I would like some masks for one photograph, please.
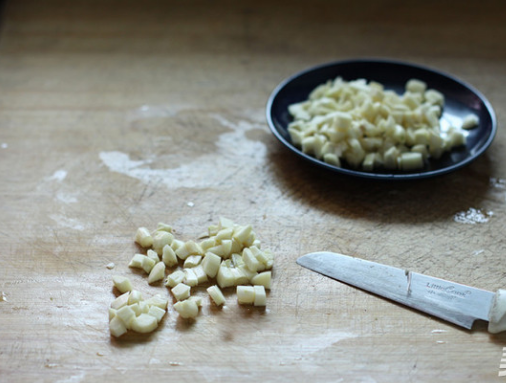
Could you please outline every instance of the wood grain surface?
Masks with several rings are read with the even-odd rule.
[[[491,290],[505,287],[506,161],[504,122],[506,115],[506,5],[500,1],[271,1],[102,1],[20,0],[4,2],[0,40],[0,289],[6,300],[0,302],[0,382],[9,382],[299,382],[499,382],[505,335],[490,336],[483,322],[468,331],[367,294],[297,266],[296,257],[312,251],[331,250]],[[387,183],[346,178],[317,169],[295,157],[273,137],[265,121],[265,106],[270,93],[280,81],[298,71],[319,63],[359,57],[393,58],[430,66],[460,77],[484,93],[496,110],[499,126],[495,142],[479,160],[453,174],[417,182]],[[138,250],[132,239],[138,226],[154,228],[159,220],[173,225],[180,239],[193,239],[221,216],[252,224],[263,244],[277,255],[266,310],[238,306],[233,291],[227,291],[227,308],[219,310],[210,305],[203,288],[194,292],[205,300],[196,322],[181,320],[171,306],[159,329],[150,335],[128,334],[118,340],[109,336],[107,309],[115,296],[110,278],[116,274],[128,276],[143,294],[170,294],[164,286],[147,286],[146,277],[127,268],[128,261]]]

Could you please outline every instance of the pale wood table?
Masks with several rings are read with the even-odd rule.
[[[52,1],[21,0],[5,2],[0,41],[0,289],[7,301],[0,302],[0,382],[137,382],[141,381],[208,382],[474,382],[497,381],[506,336],[489,336],[483,323],[468,331],[375,297],[298,267],[295,258],[310,251],[332,250],[492,290],[505,286],[506,162],[504,123],[506,116],[506,6],[500,1],[460,2],[377,2],[161,1]],[[385,57],[428,65],[459,77],[483,92],[495,108],[499,124],[497,138],[483,157],[456,173],[425,181],[389,184],[345,178],[316,169],[287,151],[267,129],[264,107],[273,88],[286,77],[307,67],[329,61],[359,57]],[[272,287],[265,310],[237,306],[234,292],[227,292],[227,309],[214,310],[207,299],[195,323],[180,320],[172,307],[158,330],[149,336],[129,334],[117,341],[109,336],[107,309],[114,296],[110,277],[115,274],[128,276],[143,294],[169,294],[164,286],[148,286],[145,277],[128,269],[127,263],[137,250],[132,238],[138,226],[154,227],[159,220],[173,225],[181,239],[192,239],[222,216],[253,225],[264,246],[277,253]],[[458,222],[456,215],[476,212],[484,222]]]

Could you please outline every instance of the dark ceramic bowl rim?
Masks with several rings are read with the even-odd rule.
[[[283,80],[272,92],[268,100],[266,108],[266,115],[269,128],[278,140],[294,153],[311,163],[331,171],[351,176],[371,179],[388,180],[407,180],[427,178],[450,173],[467,165],[483,154],[491,144],[496,134],[497,124],[495,113],[490,103],[477,89],[452,75],[436,69],[421,65],[398,60],[369,58],[354,59],[335,61],[314,66],[303,70]],[[409,71],[411,70],[418,73],[423,73],[430,77],[439,78],[461,87],[481,102],[482,113],[486,113],[490,123],[484,128],[479,128],[485,132],[480,136],[481,142],[476,147],[470,148],[474,150],[463,159],[437,169],[423,169],[419,171],[406,173],[402,172],[382,173],[367,172],[343,167],[337,167],[324,162],[303,152],[291,143],[287,133],[287,123],[284,127],[275,115],[275,109],[287,87],[292,86],[303,78],[317,74],[323,71],[335,71],[334,76],[327,79],[331,80],[340,75],[339,69],[348,66],[375,66],[373,65],[390,66]],[[367,72],[355,78],[365,78],[369,80],[376,80],[368,77]],[[322,82],[313,83],[312,89],[307,88],[307,94]],[[304,97],[297,101],[304,101]]]

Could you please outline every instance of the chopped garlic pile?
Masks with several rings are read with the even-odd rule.
[[[167,306],[168,300],[160,295],[156,295],[146,300],[143,299],[140,291],[132,290],[124,293],[118,297],[113,301],[109,310],[109,322],[110,332],[114,337],[119,337],[126,333],[128,329],[140,333],[148,333],[154,331],[165,314]],[[121,281],[125,284],[125,279]],[[130,281],[127,282],[131,287]]]
[[[135,242],[146,250],[146,254],[136,253],[127,265],[131,268],[139,269],[148,275],[148,283],[153,284],[162,280],[177,302],[173,306],[182,318],[197,318],[202,301],[200,297],[191,295],[191,289],[204,284],[210,285],[206,290],[212,302],[217,306],[223,306],[226,301],[221,289],[237,286],[237,299],[239,304],[251,304],[257,306],[266,306],[266,290],[271,288],[272,269],[274,258],[273,252],[261,249],[261,243],[250,225],[243,226],[221,217],[218,224],[209,226],[206,234],[197,240],[183,241],[175,238],[172,228],[168,225],[159,223],[157,228],[151,232],[143,226],[136,231]],[[134,290],[129,278],[116,275],[113,279],[114,287],[123,294],[116,299],[110,309],[110,330],[112,335],[117,337],[123,335],[129,329],[138,332],[149,332],[154,330],[165,313],[142,304],[142,309],[133,305],[141,302],[140,292]],[[146,316],[154,314],[156,322]]]
[[[405,93],[401,96],[391,90],[385,90],[383,85],[377,82],[360,79],[348,82],[339,77],[319,86],[310,93],[308,100],[288,106],[294,120],[289,124],[288,131],[294,145],[300,147],[304,153],[311,155],[330,164],[340,167],[343,159],[350,167],[370,171],[381,168],[409,171],[421,168],[429,157],[437,159],[446,151],[458,146],[465,145],[466,138],[462,128],[451,127],[443,134],[439,122],[444,104],[444,96],[439,91],[427,88],[426,83],[416,79],[409,80],[405,86]],[[476,118],[468,117],[463,127],[468,128],[478,123]]]

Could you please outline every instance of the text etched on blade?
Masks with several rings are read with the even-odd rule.
[[[467,290],[459,290],[454,287],[456,286],[443,286],[436,283],[431,282],[427,282],[426,287],[428,289],[428,293],[448,298],[451,300],[458,298],[465,298],[471,295],[471,291]]]

